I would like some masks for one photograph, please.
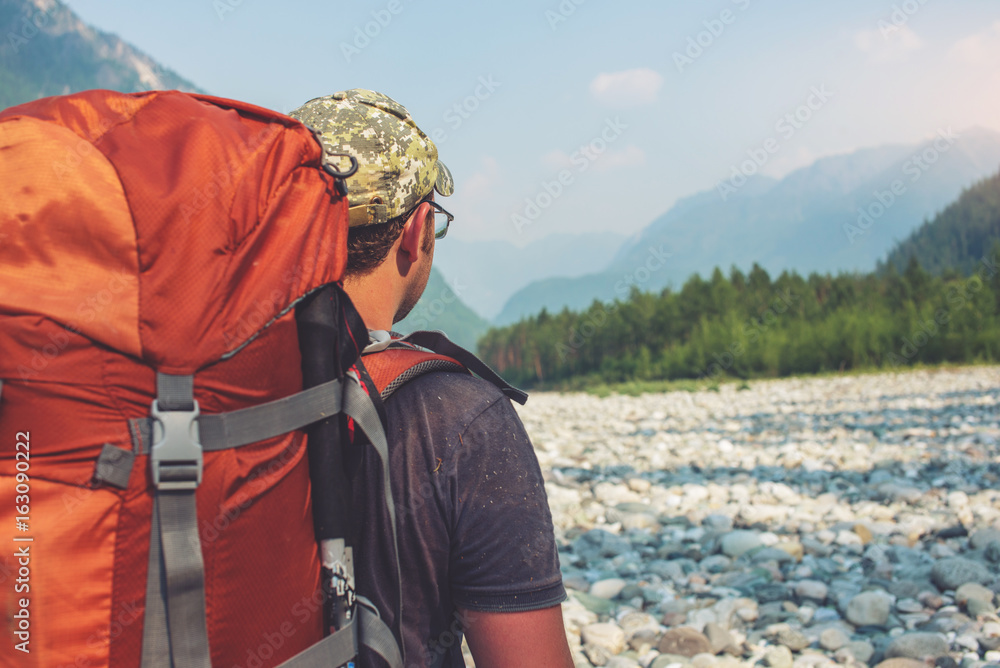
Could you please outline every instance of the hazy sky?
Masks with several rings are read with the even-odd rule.
[[[451,233],[465,239],[505,239],[520,244],[557,232],[612,230],[627,234],[638,231],[682,197],[713,187],[769,141],[761,173],[779,177],[822,156],[885,143],[913,143],[949,126],[958,131],[976,125],[1000,130],[1000,13],[995,0],[841,0],[830,2],[778,0],[646,1],[612,3],[606,0],[511,1],[490,3],[377,0],[353,2],[234,0],[175,0],[167,1],[67,0],[86,23],[116,33],[212,94],[245,100],[286,112],[311,98],[355,86],[380,90],[408,107],[421,127],[439,137],[441,155],[456,177],[456,194],[445,204],[457,215]]]

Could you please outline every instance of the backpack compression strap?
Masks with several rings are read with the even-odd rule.
[[[205,609],[204,568],[197,526],[195,491],[201,480],[203,452],[239,447],[291,431],[344,411],[375,445],[386,472],[388,468],[384,431],[370,399],[352,374],[279,400],[226,414],[200,415],[197,403],[193,398],[193,377],[157,374],[158,396],[151,409],[152,418],[131,422],[135,453],[110,446],[98,460],[97,471],[110,484],[122,478],[122,471],[131,470],[135,455],[149,453],[152,478],[156,487],[150,548],[142,658],[142,668],[178,667],[211,668]],[[282,665],[301,667],[344,665],[357,655],[358,624],[363,632],[364,642],[375,650],[394,668],[402,668],[402,658],[389,629],[378,615],[361,606],[359,615],[342,629]]]

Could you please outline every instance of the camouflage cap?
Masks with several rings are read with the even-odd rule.
[[[416,125],[406,108],[384,94],[364,89],[352,89],[309,101],[289,114],[315,131],[324,148],[324,160],[338,169],[345,169],[344,154],[352,156],[358,161],[358,171],[347,179],[351,226],[383,223],[411,210],[434,189],[443,196],[450,196],[454,190],[454,181],[448,168],[439,160],[436,146]]]

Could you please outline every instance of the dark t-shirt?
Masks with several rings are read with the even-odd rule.
[[[493,384],[461,373],[433,372],[414,379],[395,392],[386,402],[392,483],[397,518],[403,595],[402,604],[403,636],[407,668],[419,666],[465,666],[460,649],[462,629],[475,624],[475,612],[513,612],[540,609],[559,604],[567,597],[562,584],[552,524],[538,461],[522,423],[507,398]],[[457,609],[471,611],[464,619]]]

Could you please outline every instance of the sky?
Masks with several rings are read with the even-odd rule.
[[[173,0],[169,1],[69,0],[65,3],[90,25],[115,33],[209,93],[288,112],[311,98],[358,86],[384,92],[407,107],[419,125],[438,142],[441,157],[456,177],[456,194],[443,203],[457,216],[449,234],[469,241],[503,239],[521,246],[551,234],[612,231],[625,235],[637,233],[681,198],[713,188],[756,154],[760,173],[778,178],[821,157],[884,144],[915,143],[951,126],[957,132],[977,125],[1000,131],[1000,17],[995,0],[812,0],[610,1],[604,0],[511,0],[491,3],[370,0],[351,2],[236,0]]]

